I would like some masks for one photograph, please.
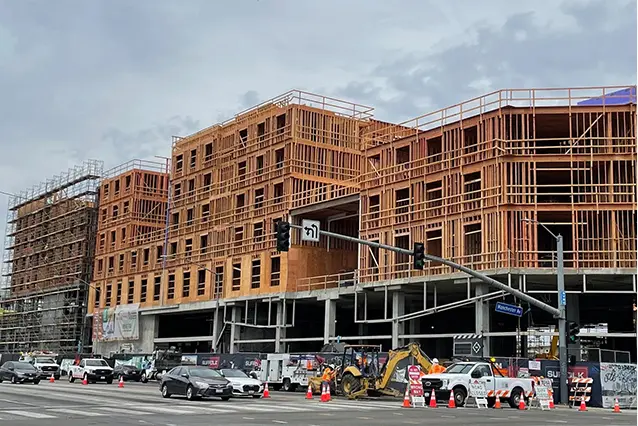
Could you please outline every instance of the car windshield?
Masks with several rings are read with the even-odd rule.
[[[85,363],[86,366],[108,366],[108,364],[105,360],[99,359],[97,360],[86,360]]]
[[[24,362],[18,362],[14,363],[14,368],[17,370],[29,370],[27,371],[35,370],[35,369],[31,364]]]
[[[189,374],[194,377],[207,378],[218,378],[222,377],[219,372],[216,371],[211,369],[205,368],[194,368],[189,370]]]
[[[41,363],[55,363],[55,360],[51,359],[53,358],[43,357],[39,357],[35,359],[36,362]]]
[[[461,374],[465,374],[469,372],[469,371],[473,366],[473,364],[453,364],[447,368],[444,372],[446,373]]]
[[[243,371],[235,369],[222,369],[221,371],[225,377],[246,378],[248,377]]]

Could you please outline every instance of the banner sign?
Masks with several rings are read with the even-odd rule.
[[[96,309],[93,318],[93,341],[100,341],[139,340],[139,304],[122,305],[112,308]]]

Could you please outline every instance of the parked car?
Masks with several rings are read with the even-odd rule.
[[[251,396],[254,398],[259,398],[263,396],[264,386],[261,381],[251,377],[241,370],[237,369],[221,369],[217,370],[221,375],[230,381],[233,389],[232,396]]]
[[[185,395],[190,401],[204,397],[218,397],[225,401],[229,400],[232,394],[233,389],[229,380],[225,378],[217,371],[206,367],[190,366],[179,366],[172,369],[162,376],[160,384],[160,390],[163,397],[168,398],[172,395]]]
[[[9,380],[12,384],[31,382],[37,385],[40,381],[39,372],[32,364],[25,362],[7,361],[0,368],[0,383],[4,380]]]
[[[120,377],[125,381],[137,381],[137,382],[141,381],[143,370],[133,365],[125,365],[121,364],[114,367],[114,379],[119,381]]]

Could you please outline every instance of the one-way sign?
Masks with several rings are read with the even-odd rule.
[[[495,307],[495,311],[497,312],[515,316],[520,317],[522,317],[523,311],[522,307],[508,304],[500,302],[497,302]]]
[[[319,242],[320,221],[311,220],[303,219],[302,222],[302,241]]]

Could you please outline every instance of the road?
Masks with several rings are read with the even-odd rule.
[[[271,392],[271,399],[232,399],[227,402],[216,400],[190,401],[177,397],[162,399],[157,384],[126,383],[124,388],[118,388],[116,384],[70,384],[64,380],[52,383],[13,385],[6,382],[0,384],[0,425],[5,426],[69,426],[108,425],[207,426],[214,425],[253,426],[270,425],[309,426],[420,425],[505,425],[574,424],[594,426],[636,425],[636,410],[613,415],[610,410],[591,409],[587,412],[565,409],[546,411],[520,411],[508,408],[500,410],[429,408],[401,408],[401,401],[392,399],[370,399],[357,402],[336,398],[329,403],[320,403],[318,396],[308,402],[303,393]]]

